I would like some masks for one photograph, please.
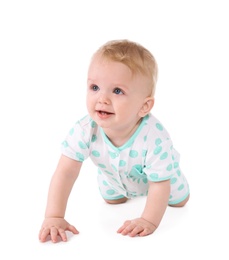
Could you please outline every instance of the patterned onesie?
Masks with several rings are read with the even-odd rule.
[[[113,200],[125,197],[130,198],[138,196],[146,196],[148,192],[149,181],[156,182],[162,181],[170,179],[171,191],[170,193],[169,204],[176,204],[184,200],[189,194],[189,187],[187,181],[180,168],[179,163],[180,158],[179,154],[174,148],[172,142],[168,133],[162,124],[151,114],[143,118],[140,124],[135,132],[125,144],[120,147],[114,146],[107,137],[102,128],[97,125],[88,115],[78,121],[70,131],[62,145],[62,154],[77,161],[84,162],[89,156],[98,168],[98,183],[101,194],[104,199]]]

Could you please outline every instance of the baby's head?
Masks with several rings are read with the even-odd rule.
[[[122,136],[124,132],[128,135],[138,125],[142,118],[146,116],[151,110],[154,104],[154,95],[157,76],[157,64],[152,54],[146,49],[137,43],[126,40],[117,40],[115,41],[109,41],[98,49],[93,56],[88,70],[87,89],[87,105],[88,111],[92,119],[101,127],[110,131],[115,130],[115,134],[119,132]]]
[[[141,45],[135,42],[127,40],[114,40],[106,43],[99,48],[95,53],[92,58],[98,56],[105,59],[117,62],[121,62],[129,68],[134,75],[140,73],[145,76],[149,78],[149,89],[152,97],[154,95],[157,81],[158,69],[156,61],[154,57],[150,52],[150,51],[145,48]]]

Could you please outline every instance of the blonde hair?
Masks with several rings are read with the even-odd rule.
[[[154,96],[156,85],[157,80],[158,70],[157,64],[155,59],[151,52],[138,43],[127,40],[113,40],[109,41],[103,45],[96,51],[94,55],[100,54],[101,57],[122,63],[129,67],[133,74],[140,73],[150,78],[151,83],[150,85],[151,91],[151,95]]]

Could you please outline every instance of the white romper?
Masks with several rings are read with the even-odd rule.
[[[62,154],[77,161],[84,162],[89,156],[98,168],[98,183],[101,194],[104,199],[113,200],[125,197],[130,198],[138,196],[147,196],[149,181],[156,182],[162,181],[170,179],[171,188],[169,204],[176,204],[184,200],[189,194],[189,187],[187,181],[180,168],[179,164],[180,158],[179,154],[174,148],[172,142],[168,133],[162,124],[151,114],[143,118],[139,126],[135,132],[125,144],[120,147],[115,147],[110,141],[104,132],[102,128],[97,125],[88,115],[77,122],[70,131],[62,144]]]

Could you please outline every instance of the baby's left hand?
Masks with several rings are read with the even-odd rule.
[[[128,235],[132,237],[137,236],[135,235],[142,236],[146,236],[151,234],[155,231],[157,227],[155,225],[148,221],[142,218],[137,218],[137,219],[125,221],[123,225],[117,230],[117,233],[119,233],[123,235]]]

